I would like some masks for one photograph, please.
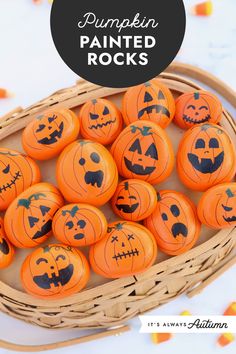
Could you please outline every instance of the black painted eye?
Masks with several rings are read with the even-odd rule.
[[[162,213],[162,215],[161,215],[163,220],[166,221],[168,220],[168,217],[166,213]]]
[[[196,141],[195,148],[197,149],[201,148],[205,148],[205,141],[203,139],[199,139]]]
[[[82,158],[79,160],[79,163],[82,167],[84,165],[86,161],[84,160],[86,159]]]
[[[90,119],[95,120],[99,118],[99,115],[97,114],[90,113]]]
[[[105,106],[103,113],[103,115],[108,115],[110,113],[108,108]]]
[[[154,143],[152,143],[149,147],[146,153],[145,152],[145,156],[149,156],[154,159],[157,160],[158,160],[158,155],[156,147]]]
[[[131,235],[128,235],[128,240],[134,239],[134,238],[133,234],[129,234]]]
[[[30,227],[30,228],[34,227],[34,226],[39,220],[39,219],[35,217],[29,216],[28,219]]]
[[[187,108],[187,109],[191,109],[195,110],[197,108],[193,105],[189,105]]]
[[[233,210],[233,208],[232,207],[228,207],[222,204],[223,209],[228,212]]]
[[[48,122],[50,123],[54,121],[57,117],[58,116],[54,115],[53,116],[48,118]]]
[[[86,224],[87,223],[83,220],[79,220],[77,223],[77,224],[81,229],[85,228]]]
[[[171,211],[174,216],[177,217],[180,215],[180,211],[178,207],[176,206],[178,205],[172,205],[170,208]]]
[[[56,257],[56,261],[57,261],[61,258],[63,260],[65,260],[67,258],[63,255],[59,255]]]
[[[112,236],[112,238],[111,243],[118,242],[118,236]]]
[[[202,106],[198,109],[200,110],[204,110],[202,109],[208,110],[208,107],[206,106]]]
[[[38,265],[43,262],[46,263],[48,263],[48,260],[44,258],[39,258],[36,262],[37,266]]]
[[[136,197],[131,195],[132,196],[129,196],[130,201],[131,199],[136,200],[137,198]]]
[[[2,172],[5,174],[9,173],[10,169],[10,165],[8,164],[4,170],[3,168]]]
[[[70,221],[66,223],[66,226],[69,228],[67,229],[72,229],[74,225],[72,221]]]
[[[162,91],[160,90],[158,94],[158,99],[161,100],[165,99],[165,97]]]
[[[37,130],[35,131],[38,132],[39,132],[43,130],[46,126],[45,124],[40,124]]]
[[[144,102],[149,102],[153,100],[153,98],[150,93],[146,91],[145,94],[144,98]]]
[[[50,208],[46,206],[40,206],[40,210],[43,216],[49,212],[51,208]]]
[[[211,138],[209,142],[209,147],[212,148],[219,148],[219,143],[217,139],[215,138]]]
[[[136,139],[132,145],[131,146],[129,150],[129,151],[133,152],[137,151],[139,153],[137,154],[142,154],[142,152],[140,144],[139,139]]]
[[[124,197],[122,196],[120,196],[116,199],[119,200],[124,200]]]
[[[95,163],[99,163],[100,161],[100,157],[96,152],[92,152],[94,153],[91,153],[90,157],[93,162]]]

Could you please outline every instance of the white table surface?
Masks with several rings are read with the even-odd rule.
[[[47,1],[42,5],[34,6],[30,0],[0,0],[0,87],[6,87],[15,94],[14,98],[0,101],[0,116],[19,105],[26,106],[44,97],[58,89],[72,85],[78,78],[62,61],[58,55],[51,39],[49,24],[50,6]],[[236,0],[214,0],[215,8],[214,15],[210,18],[196,18],[188,15],[187,31],[183,46],[178,56],[178,60],[199,66],[211,72],[236,89]],[[236,342],[223,349],[217,348],[216,343],[217,335],[212,334],[204,335],[189,335],[183,334],[175,335],[172,340],[159,346],[153,345],[148,334],[138,334],[140,324],[138,318],[129,322],[133,330],[119,337],[112,337],[56,351],[61,354],[68,353],[104,353],[112,351],[113,354],[135,352],[139,354],[144,353],[179,354],[186,353],[197,354],[202,353],[207,354],[220,352],[229,353],[236,353]],[[236,301],[236,268],[234,267],[211,285],[200,295],[190,300],[185,295],[153,312],[150,314],[177,314],[186,309],[197,315],[222,314],[226,306],[232,301]],[[26,324],[0,313],[0,338],[14,342],[25,344],[37,344],[57,341],[75,337],[85,333],[77,330],[63,331],[47,330]],[[197,3],[195,0],[185,0],[187,12],[191,4]],[[9,351],[0,349],[1,354]]]

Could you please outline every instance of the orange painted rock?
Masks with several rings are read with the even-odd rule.
[[[236,226],[236,183],[235,182],[231,183],[226,183],[214,186],[206,191],[202,196],[199,202],[198,207],[198,215],[201,222],[209,227],[217,229],[232,227]]]
[[[156,192],[154,188],[148,183],[144,181],[136,179],[131,179],[120,182],[114,195],[112,199],[112,207],[115,213],[120,217],[126,220],[135,221],[139,221],[144,219],[148,217],[154,210],[156,206]]]
[[[42,243],[51,235],[52,227],[52,219],[57,210],[63,205],[63,199],[58,189],[49,183],[39,183],[29,188],[18,196],[10,205],[6,212],[4,220],[4,225],[7,236],[13,245],[20,248],[29,248],[34,247]]]
[[[110,153],[105,147],[98,143],[87,140],[78,140],[65,148],[59,158],[57,164],[57,179],[59,187],[66,200],[73,203],[81,202],[91,204],[97,206],[105,204],[112,196],[116,189],[118,181],[118,174],[116,165]]]
[[[91,246],[89,256],[91,266],[96,273],[108,278],[118,278],[136,274],[144,271],[150,267],[155,262],[157,254],[157,247],[155,239],[151,232],[142,225],[128,221],[118,221],[109,225],[107,235],[98,242]]]
[[[22,137],[22,144],[24,149],[29,156],[38,160],[47,160],[56,156],[70,143],[77,139],[80,128],[79,118],[74,113],[74,112],[68,109],[62,109],[60,110],[51,110],[47,111],[43,114],[39,115],[36,119],[29,123],[23,132]]]
[[[144,221],[144,225],[152,232],[155,237],[160,250],[169,255],[178,255],[184,253],[194,246],[199,237],[200,231],[200,223],[197,216],[197,211],[195,206],[191,201],[191,200],[181,193],[169,190],[158,192],[158,197],[157,206],[154,212]]]
[[[125,94],[123,100],[122,111],[124,120],[126,125],[128,125],[139,120],[146,120],[155,122],[163,128],[167,127],[171,122],[174,116],[175,110],[175,102],[171,92],[169,88],[156,79],[150,81],[140,85],[129,88]]]
[[[4,219],[0,218],[0,270],[9,266],[13,260],[14,256],[14,249],[13,247],[6,237],[4,229],[4,225],[3,220]]]
[[[123,119],[121,114],[117,107],[110,101],[103,99],[93,99],[84,104],[80,112],[81,133],[84,138],[92,140],[101,143],[102,145],[106,145],[112,143],[120,133],[122,129],[123,123]]]
[[[144,180],[152,184],[155,184],[165,180],[172,172],[174,165],[174,152],[169,138],[163,129],[153,122],[147,121],[138,121],[126,127],[114,142],[111,148],[111,152],[117,165],[120,175],[126,178],[135,178]]]
[[[209,92],[200,90],[194,92],[186,93],[178,97],[176,101],[176,110],[175,114],[174,121],[177,125],[183,129],[187,129],[198,124],[207,123],[212,123],[216,124],[219,123],[222,117],[222,105],[219,99],[213,94]]]
[[[36,297],[43,298],[48,300],[62,298],[77,293],[86,286],[90,275],[90,271],[88,263],[82,252],[72,247],[60,244],[53,244],[35,249],[25,260],[21,269],[21,278],[24,289],[30,294]]]
[[[86,204],[70,204],[65,206],[58,210],[53,219],[52,227],[54,236],[62,243],[77,247],[90,245],[98,241],[106,235],[107,229],[107,221],[104,215],[100,210],[93,206]]]
[[[17,151],[12,150],[3,148],[0,148],[0,210],[5,210],[9,205],[19,194],[32,185],[40,181],[40,171],[36,163],[32,159],[25,155]]]
[[[177,158],[177,169],[180,179],[188,188],[199,191],[204,191],[214,185],[224,182],[230,182],[236,174],[236,151],[233,143],[231,139],[223,128],[214,124],[201,124],[189,129],[184,135],[180,143]]]

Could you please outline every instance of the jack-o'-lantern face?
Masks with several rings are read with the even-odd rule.
[[[7,235],[12,243],[16,246],[22,248],[33,247],[45,241],[47,237],[51,234],[52,224],[52,219],[56,211],[62,206],[63,200],[58,190],[50,184],[42,183],[34,186],[24,192],[11,204],[6,213],[4,221],[5,223],[5,228]]]
[[[58,211],[53,219],[53,232],[56,238],[62,243],[77,247],[90,245],[98,241],[106,234],[107,226],[107,222],[105,217],[103,213],[98,209],[90,205],[86,204],[71,204],[65,206],[58,210]]]
[[[180,177],[184,183],[190,188],[198,190],[204,190],[217,183],[219,183],[225,180],[230,181],[233,177],[235,173],[235,164],[236,158],[235,149],[230,138],[222,128],[216,125],[208,124],[203,124],[190,129],[185,135],[180,144],[177,159],[177,166]]]
[[[112,205],[114,212],[122,218],[126,220],[135,221],[139,221],[145,218],[151,214],[154,210],[156,205],[156,194],[155,190],[151,185],[144,181],[135,179],[131,179],[122,182],[118,185],[117,189],[112,199]]]
[[[35,162],[28,157],[16,151],[1,148],[0,151],[0,210],[5,210],[14,199],[22,192],[33,184],[39,182],[40,178],[40,172],[38,167]]]
[[[28,154],[34,158],[41,160],[45,160],[53,157],[59,154],[60,151],[67,145],[76,139],[79,133],[80,125],[79,120],[73,112],[69,110],[63,109],[65,110],[56,111],[52,110],[48,111],[42,115],[38,116],[36,120],[32,121],[25,129],[23,133],[22,140],[23,146],[25,150]]]
[[[199,236],[200,226],[197,216],[196,208],[190,200],[180,193],[173,191],[163,191],[157,194],[158,200],[156,209],[144,222],[145,226],[153,233],[156,238],[158,245],[162,251],[170,255],[178,255],[190,249],[195,243]]]
[[[109,278],[116,278],[141,272],[151,266],[155,260],[157,252],[155,240],[151,233],[141,225],[130,222],[117,222],[110,225],[106,236],[101,240],[91,247],[89,256],[91,265],[95,272]]]
[[[125,122],[127,125],[137,120],[149,120],[153,121],[159,125],[164,128],[169,125],[172,119],[174,114],[175,108],[174,100],[172,95],[168,88],[159,82],[158,80],[154,79],[144,84],[129,88],[124,96],[123,103],[123,113]]]
[[[81,133],[83,137],[89,139],[94,140],[104,145],[112,143],[122,130],[122,124],[123,122],[121,114],[116,106],[111,102],[107,100],[103,99],[95,99],[86,103],[82,108],[80,112],[81,129]]]
[[[85,202],[96,205],[101,205],[110,199],[116,188],[118,180],[118,173],[114,162],[109,152],[101,145],[97,143],[85,140],[80,140],[68,146],[63,152],[58,160],[57,169],[57,178],[60,189],[67,200],[74,202]]]
[[[141,121],[126,127],[116,140],[112,146],[111,151],[116,162],[119,171],[121,175],[127,178],[137,178],[145,180],[153,184],[165,179],[172,172],[174,161],[173,149],[169,140],[164,131],[153,122]]]
[[[220,120],[222,115],[222,106],[220,102],[216,96],[208,92],[199,90],[200,91],[188,93],[181,95],[176,101],[176,112],[174,122],[182,128],[186,129],[197,124],[208,123],[208,122],[217,124]]]
[[[33,253],[28,256],[23,264],[21,274],[22,281],[26,291],[36,296],[50,299],[61,298],[59,297],[70,295],[78,291],[86,285],[89,275],[89,268],[86,260],[83,254],[77,250],[65,245],[49,245],[42,248],[36,249]]]
[[[0,269],[5,268],[12,262],[14,255],[14,249],[6,237],[4,229],[3,220],[4,219],[0,218]]]
[[[225,183],[223,184],[217,185],[211,188],[205,192],[200,200],[198,207],[198,214],[201,221],[208,226],[214,228],[218,229],[226,227],[231,227],[236,226],[236,183]]]

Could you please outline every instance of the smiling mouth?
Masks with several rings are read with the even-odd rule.
[[[116,122],[116,119],[112,120],[110,120],[104,123],[99,124],[99,123],[96,125],[92,125],[88,128],[91,130],[94,129],[98,130],[97,129],[105,127]]]
[[[125,213],[132,213],[138,208],[139,204],[140,203],[136,203],[131,206],[124,204],[116,204],[117,209],[124,212]]]
[[[21,176],[20,171],[18,171],[10,182],[11,183],[8,183],[0,187],[0,193],[3,193],[1,192],[8,190],[6,189],[11,189],[12,185],[15,185],[16,180],[18,180]]]
[[[199,159],[197,155],[190,153],[188,154],[188,158],[193,167],[200,172],[204,174],[213,173],[219,169],[219,168],[222,164],[224,160],[224,152],[221,152],[216,158],[215,156],[214,162],[210,159],[205,158]]]
[[[121,254],[120,252],[112,257],[112,258],[116,260],[120,260],[124,258],[125,258],[125,259],[129,257],[129,258],[134,256],[138,256],[139,255],[139,251],[135,248],[135,250],[131,250],[126,252],[123,251]]]
[[[172,234],[175,238],[179,235],[183,235],[181,236],[187,237],[188,233],[188,230],[186,226],[182,223],[176,223],[174,224],[173,224],[172,228],[171,232],[172,230]]]
[[[206,117],[200,120],[195,119],[188,117],[190,116],[184,115],[183,116],[183,120],[188,123],[198,124],[208,122],[210,120],[210,116],[209,113]]]
[[[225,221],[230,223],[231,222],[235,222],[236,220],[236,216],[228,217],[226,218],[224,215],[223,217]]]
[[[138,175],[149,175],[157,168],[155,167],[148,167],[144,168],[143,166],[136,164],[132,164],[132,162],[125,157],[124,158],[125,164],[129,171],[130,171]]]
[[[38,143],[45,145],[50,145],[57,142],[57,138],[60,139],[62,135],[64,127],[64,123],[62,121],[61,124],[59,126],[59,130],[57,130],[50,134],[50,138],[44,138],[40,140],[38,140]]]
[[[55,287],[59,287],[61,285],[63,286],[67,284],[70,280],[73,274],[74,268],[74,267],[71,263],[70,265],[63,269],[59,270],[59,274],[57,277],[55,273],[52,273],[51,277],[49,277],[47,273],[45,273],[42,275],[33,277],[34,282],[41,288],[44,289],[49,289],[51,288],[51,284],[54,284]]]
[[[147,113],[147,114],[154,113],[161,113],[165,115],[170,118],[170,114],[169,110],[165,107],[161,105],[152,105],[147,107],[146,107],[139,111],[138,115],[138,119],[141,119],[144,114]]]

